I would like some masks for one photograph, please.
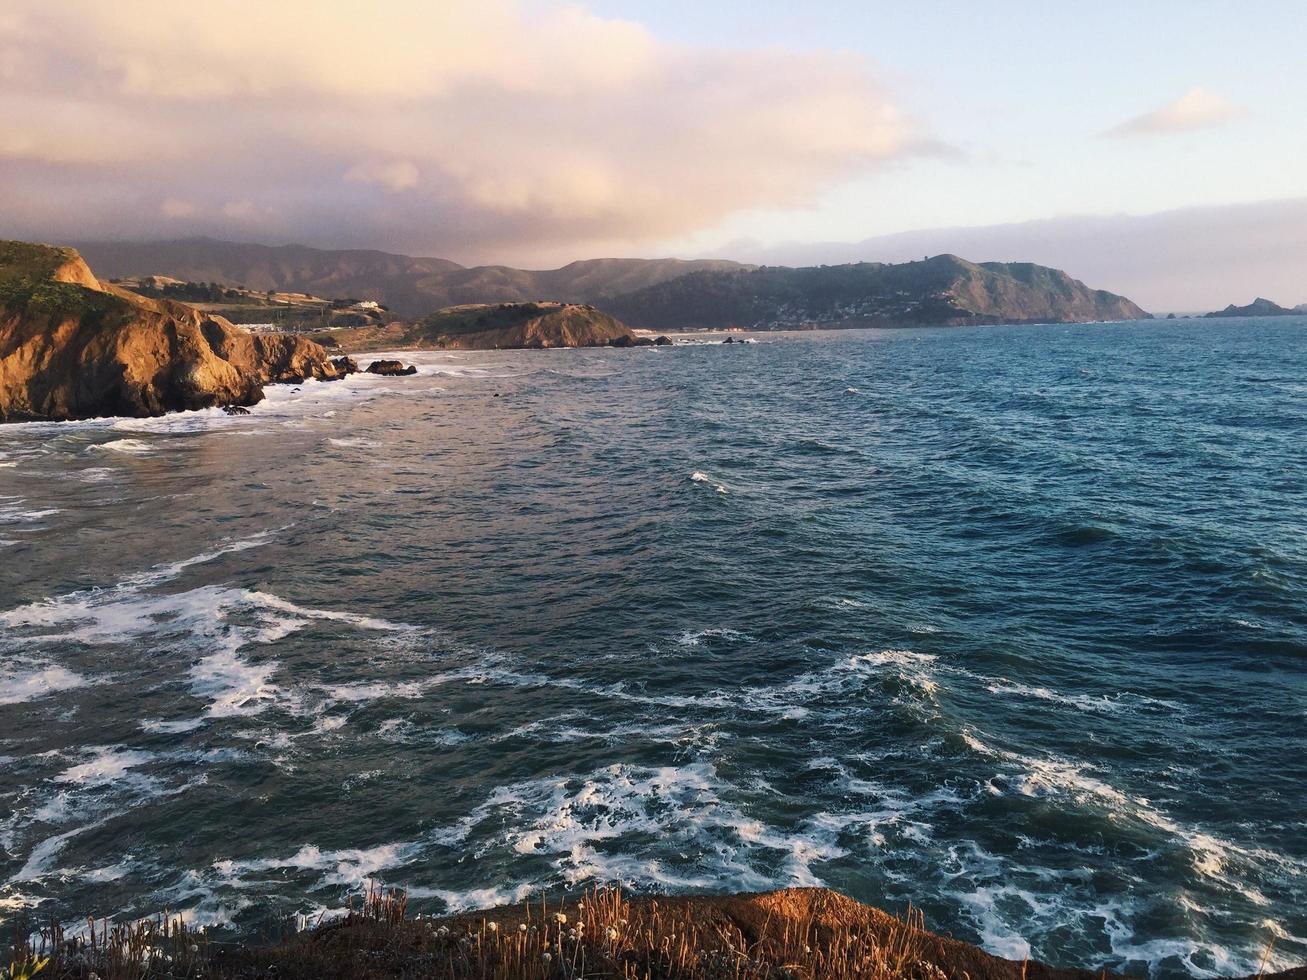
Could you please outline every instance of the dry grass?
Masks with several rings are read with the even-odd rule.
[[[598,888],[562,905],[543,900],[489,914],[440,918],[409,917],[404,893],[374,888],[342,919],[322,924],[267,947],[232,947],[210,942],[203,930],[193,930],[173,916],[117,926],[93,921],[74,934],[52,923],[34,934],[20,927],[13,952],[16,962],[51,957],[40,977],[110,980],[277,978],[445,978],[449,980],[554,980],[558,978],[622,978],[626,980],[791,980],[795,978],[846,980],[942,980],[945,973],[923,956],[924,929],[916,914],[877,929],[828,922],[811,913],[798,917],[761,912],[762,920],[739,922],[718,908],[680,899],[629,901],[618,888]]]

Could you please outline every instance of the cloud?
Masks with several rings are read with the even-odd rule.
[[[365,243],[417,251],[489,255],[502,248],[585,251],[606,244],[638,244],[699,231],[745,209],[805,206],[834,184],[870,172],[889,159],[938,150],[940,144],[899,111],[865,60],[851,54],[773,49],[712,49],[662,41],[638,23],[597,16],[581,7],[514,0],[293,0],[179,4],[174,1],[8,0],[0,31],[0,66],[8,66],[0,104],[0,131],[26,134],[0,147],[0,195],[24,201],[9,221],[64,236],[176,234],[186,216],[161,214],[167,199],[192,202],[192,232],[237,234],[250,213],[264,215],[268,234],[326,244]],[[233,200],[249,205],[237,215],[224,205]]]
[[[1235,104],[1224,97],[1201,88],[1195,88],[1179,98],[1153,111],[1139,116],[1109,130],[1105,135],[1116,137],[1133,137],[1157,135],[1220,127],[1247,115],[1247,109]]]
[[[393,192],[397,192],[418,187],[420,175],[418,169],[411,161],[357,163],[346,172],[343,179],[348,182],[378,185]]]
[[[165,199],[160,206],[160,211],[163,216],[170,219],[181,219],[193,217],[197,214],[199,209],[191,202],[176,198],[170,197]]]

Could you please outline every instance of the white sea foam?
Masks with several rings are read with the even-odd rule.
[[[9,495],[0,495],[0,524],[9,525],[27,524],[37,522],[62,512],[57,508],[42,507],[34,508],[29,507],[25,498]]]
[[[269,646],[316,621],[331,621],[362,630],[397,631],[406,627],[377,618],[345,612],[304,607],[267,592],[213,585],[172,593],[160,593],[152,590],[179,577],[187,569],[228,554],[263,545],[272,537],[267,533],[227,542],[201,555],[157,566],[127,578],[111,588],[72,593],[0,613],[0,625],[24,631],[23,644],[50,642],[101,645],[166,639],[197,651],[189,672],[193,693],[209,702],[208,716],[219,717],[256,713],[285,694],[272,680],[280,665],[273,659],[252,660],[244,653],[249,648]]]
[[[986,683],[987,690],[996,694],[1010,694],[1038,699],[1088,712],[1115,714],[1134,708],[1143,707],[1171,711],[1183,711],[1183,706],[1173,701],[1149,697],[1138,693],[1125,691],[1112,694],[1067,694],[1042,686],[1026,685],[1003,677]]]
[[[693,482],[712,485],[716,492],[723,494],[728,492],[727,487],[723,484],[716,481],[709,475],[700,471],[696,471],[691,474],[689,479]]]
[[[202,727],[206,723],[204,718],[193,718],[189,719],[171,720],[144,719],[138,723],[142,731],[153,734],[182,734]]]
[[[70,767],[54,777],[55,783],[72,783],[90,787],[121,783],[128,772],[155,761],[156,756],[151,753],[127,749],[121,746],[98,746],[83,750],[85,760]]]
[[[23,659],[15,659],[0,666],[0,704],[12,704],[33,701],[56,693],[86,686],[89,682],[86,678],[60,666]]]
[[[88,467],[77,471],[76,475],[79,480],[89,483],[97,483],[110,482],[116,479],[118,475],[117,471],[113,469],[105,467]]]
[[[1114,820],[1127,820],[1163,833],[1164,839],[1185,849],[1195,873],[1232,891],[1255,905],[1270,905],[1270,900],[1250,882],[1265,879],[1270,872],[1295,876],[1307,874],[1307,864],[1265,849],[1245,847],[1199,828],[1182,824],[1156,808],[1148,799],[1120,789],[1095,772],[1090,765],[1053,756],[1031,756],[989,746],[969,730],[963,730],[962,739],[974,752],[1006,762],[1010,772],[1009,785],[1019,794],[1032,797],[1057,796],[1071,799],[1081,806],[1097,807]],[[990,782],[989,792],[1000,795],[1009,791],[1003,783]]]
[[[150,443],[142,440],[129,438],[122,438],[102,443],[92,444],[87,447],[88,452],[113,452],[137,456],[148,455],[154,451],[154,446]]]
[[[688,630],[678,635],[676,641],[680,646],[697,647],[708,641],[717,639],[733,642],[748,642],[751,638],[735,629],[723,627]]]
[[[301,871],[318,873],[320,878],[318,887],[331,886],[362,887],[385,871],[389,871],[409,863],[421,853],[422,847],[419,841],[378,845],[370,848],[351,848],[325,851],[313,844],[306,844],[293,854],[283,858],[260,858],[245,860],[220,860],[213,863],[212,870],[227,884],[240,889],[256,883],[258,878],[271,872]]]

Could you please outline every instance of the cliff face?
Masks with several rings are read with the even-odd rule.
[[[752,270],[695,273],[612,299],[608,305],[615,313],[636,326],[661,329],[743,326],[761,330],[823,326],[914,326],[980,323],[1054,323],[1147,318],[1147,314],[1125,297],[1090,288],[1061,271],[1032,264],[972,263],[949,254],[899,265],[872,263],[802,268],[769,267]]]
[[[177,303],[144,299],[98,282],[74,250],[11,242],[0,244],[0,421],[63,420],[116,415],[147,416],[178,410],[253,404],[261,400],[265,383],[335,378],[341,375],[322,348],[300,337],[251,335],[225,321]]]
[[[383,328],[336,331],[331,335],[348,350],[410,349],[531,349],[604,346],[615,340],[634,339],[632,331],[617,319],[590,306],[555,303],[516,303],[512,304],[456,306],[439,311],[409,325],[392,324]]]

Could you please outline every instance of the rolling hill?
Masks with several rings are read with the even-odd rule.
[[[605,308],[635,327],[665,330],[736,326],[757,329],[1072,322],[1143,319],[1149,315],[1125,297],[1085,286],[1062,271],[1028,263],[973,263],[950,254],[899,264],[869,263],[801,268],[774,267],[696,272],[609,300]]]
[[[545,299],[576,303],[594,303],[696,271],[716,271],[744,268],[737,263],[719,260],[637,259],[604,258],[574,262],[555,270],[531,271],[502,266],[465,267],[444,259],[413,257],[369,250],[323,250],[298,245],[276,246],[233,243],[204,238],[144,243],[92,242],[77,244],[78,251],[105,277],[117,278],[162,275],[178,279],[265,290],[299,292],[328,297],[349,297],[382,302],[399,314],[420,315],[455,305],[513,303]]]

